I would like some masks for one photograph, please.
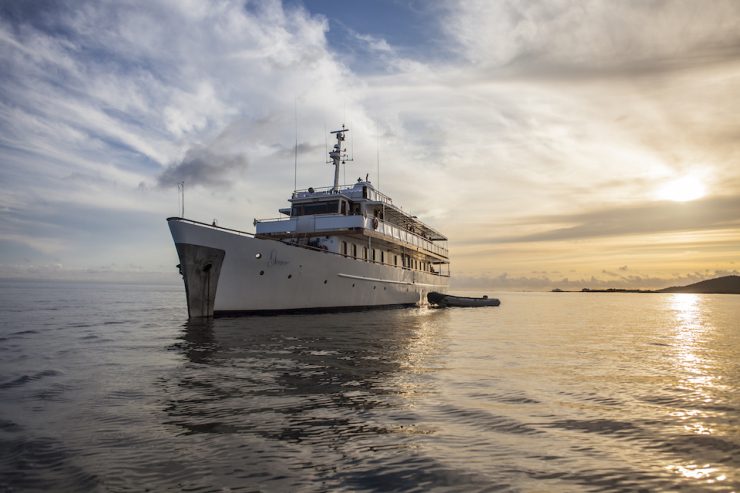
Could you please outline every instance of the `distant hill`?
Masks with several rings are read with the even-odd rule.
[[[731,275],[703,281],[685,286],[671,287],[655,291],[659,293],[690,293],[713,294],[740,294],[740,276],[735,275]]]

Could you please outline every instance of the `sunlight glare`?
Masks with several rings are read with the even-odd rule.
[[[698,179],[692,176],[688,176],[672,181],[664,185],[658,192],[658,199],[682,202],[694,200],[704,197],[706,193],[704,184]]]

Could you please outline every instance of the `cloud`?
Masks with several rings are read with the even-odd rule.
[[[300,142],[297,147],[293,146],[288,146],[280,144],[275,145],[276,150],[274,155],[283,158],[294,158],[297,150],[298,156],[317,156],[323,154],[325,149],[323,145],[306,142]]]
[[[24,248],[33,250],[47,263],[49,255],[58,255],[65,265],[79,266],[83,261],[106,263],[98,256],[135,259],[155,268],[173,253],[162,218],[174,214],[176,198],[157,189],[181,181],[198,186],[190,190],[188,201],[202,204],[190,213],[195,219],[218,220],[237,226],[245,222],[244,209],[255,215],[274,215],[278,184],[293,183],[292,144],[294,140],[294,101],[298,101],[299,110],[321,122],[339,120],[330,108],[337,98],[361,118],[352,100],[345,97],[352,85],[350,72],[326,49],[326,21],[299,8],[284,8],[280,2],[269,0],[255,4],[239,1],[203,3],[155,1],[136,6],[122,1],[80,1],[72,9],[65,3],[46,2],[1,3],[0,8],[0,138],[0,181],[5,186],[0,198],[0,240],[13,247],[1,251],[0,262],[19,262]],[[87,234],[85,218],[106,216],[110,212],[118,223],[145,225],[142,235],[153,242],[146,248],[126,236],[118,242],[123,250],[113,249],[106,229]],[[322,166],[315,166],[316,174],[323,171],[323,135],[317,130],[300,150],[316,152]],[[275,155],[280,142],[291,148],[290,156]],[[96,259],[79,254],[95,243]],[[313,179],[313,170],[302,169],[301,179]],[[244,180],[247,163],[255,181]]]
[[[227,187],[236,178],[247,169],[247,161],[244,155],[221,155],[206,148],[194,148],[187,151],[185,156],[180,162],[171,164],[157,177],[159,187],[170,187],[185,181],[186,186],[198,185],[208,187]]]
[[[644,203],[632,206],[613,207],[580,213],[539,216],[523,219],[522,223],[534,224],[540,227],[553,224],[568,224],[568,226],[530,234],[511,236],[470,238],[466,244],[515,243],[580,240],[582,239],[630,235],[638,235],[682,231],[697,231],[740,227],[740,195],[730,197],[717,197],[685,203],[667,202]]]
[[[368,49],[374,51],[388,54],[392,54],[394,51],[392,47],[388,43],[385,39],[380,38],[367,34],[363,34],[352,31],[352,33],[358,40],[362,41],[367,44]]]
[[[687,246],[675,231],[737,230],[735,196],[740,196],[739,131],[737,1],[692,1],[585,3],[573,1],[523,2],[420,2],[424,20],[395,17],[395,37],[380,25],[365,33],[366,24],[343,17],[347,26],[280,0],[191,2],[153,0],[144,4],[83,0],[72,6],[63,2],[4,2],[0,6],[0,180],[5,187],[0,197],[0,231],[12,244],[37,249],[47,238],[64,265],[75,265],[90,243],[85,215],[108,216],[118,222],[146,222],[153,247],[146,249],[150,267],[174,254],[160,219],[175,212],[176,197],[161,189],[182,180],[194,186],[187,196],[193,218],[240,228],[256,217],[272,217],[293,186],[295,129],[299,129],[298,187],[320,186],[332,183],[324,152],[325,130],[340,122],[351,124],[355,158],[349,176],[369,175],[395,201],[450,236],[455,272],[489,271],[501,261],[496,255],[506,248],[509,277],[554,278],[553,269],[568,272],[585,257],[592,257],[589,273],[599,275],[606,265],[630,264],[630,273],[643,272],[639,248],[661,248],[677,258]],[[700,170],[710,198],[686,205],[648,203],[659,183]],[[737,233],[690,245],[719,266],[738,259],[729,251]],[[619,235],[649,235],[661,235],[662,242],[624,246]],[[583,244],[594,238],[609,238],[611,259]],[[103,238],[95,245],[101,256],[133,256],[125,251],[107,252]],[[122,238],[131,251],[141,252],[141,244]],[[614,256],[616,248],[630,249],[634,256]]]
[[[460,53],[469,60],[480,65],[539,67],[540,71],[574,72],[576,68],[599,71],[607,67],[639,65],[641,70],[649,70],[655,61],[668,62],[678,60],[683,64],[706,58],[727,60],[737,57],[740,41],[736,20],[740,14],[740,4],[731,0],[714,0],[701,4],[688,0],[673,0],[657,2],[599,2],[585,3],[573,0],[519,2],[515,1],[489,2],[485,0],[461,0],[449,3],[443,28]]]

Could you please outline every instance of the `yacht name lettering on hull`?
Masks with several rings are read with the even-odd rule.
[[[276,251],[274,249],[270,254],[268,262],[268,265],[272,266],[275,265],[288,265],[290,262],[286,260],[280,260]]]

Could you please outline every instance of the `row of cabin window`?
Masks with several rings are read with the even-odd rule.
[[[339,213],[344,215],[351,214],[356,215],[361,213],[360,205],[356,203],[350,205],[348,201],[342,199],[313,203],[295,205],[292,207],[291,216],[314,215],[322,214]],[[362,191],[364,200],[368,198],[368,191],[367,187],[363,187]],[[377,194],[373,194],[373,200],[377,199]]]
[[[361,214],[361,209],[359,204],[350,205],[346,200],[334,200],[330,201],[313,203],[300,204],[292,206],[291,216],[316,215],[338,213],[345,215],[351,214],[356,215]]]
[[[386,252],[390,261],[391,254],[383,250],[375,249],[369,249],[365,246],[362,246],[362,259],[367,260],[378,261],[384,265],[386,262]],[[432,271],[431,263],[420,261],[409,256],[405,256],[401,255],[401,263],[404,268],[409,268],[417,270]],[[342,240],[340,253],[345,256],[350,256],[350,249],[352,258],[358,258],[358,245],[354,243],[350,243]],[[393,266],[399,266],[399,255],[393,253]],[[369,258],[369,252],[372,258]]]
[[[292,217],[307,215],[319,215],[324,214],[339,213],[343,215],[357,215],[361,214],[361,209],[359,204],[354,204],[350,205],[346,200],[335,200],[332,201],[294,205],[291,212]],[[405,229],[414,234],[418,234],[423,238],[428,239],[427,235],[421,230],[417,231],[414,226],[409,226]],[[374,216],[383,219],[383,212],[375,209]]]
[[[331,201],[293,205],[291,212],[291,216],[316,215],[338,213],[344,215],[361,215],[361,205],[357,203],[351,204],[345,200],[335,200]],[[374,211],[375,216],[383,219],[382,211]]]

